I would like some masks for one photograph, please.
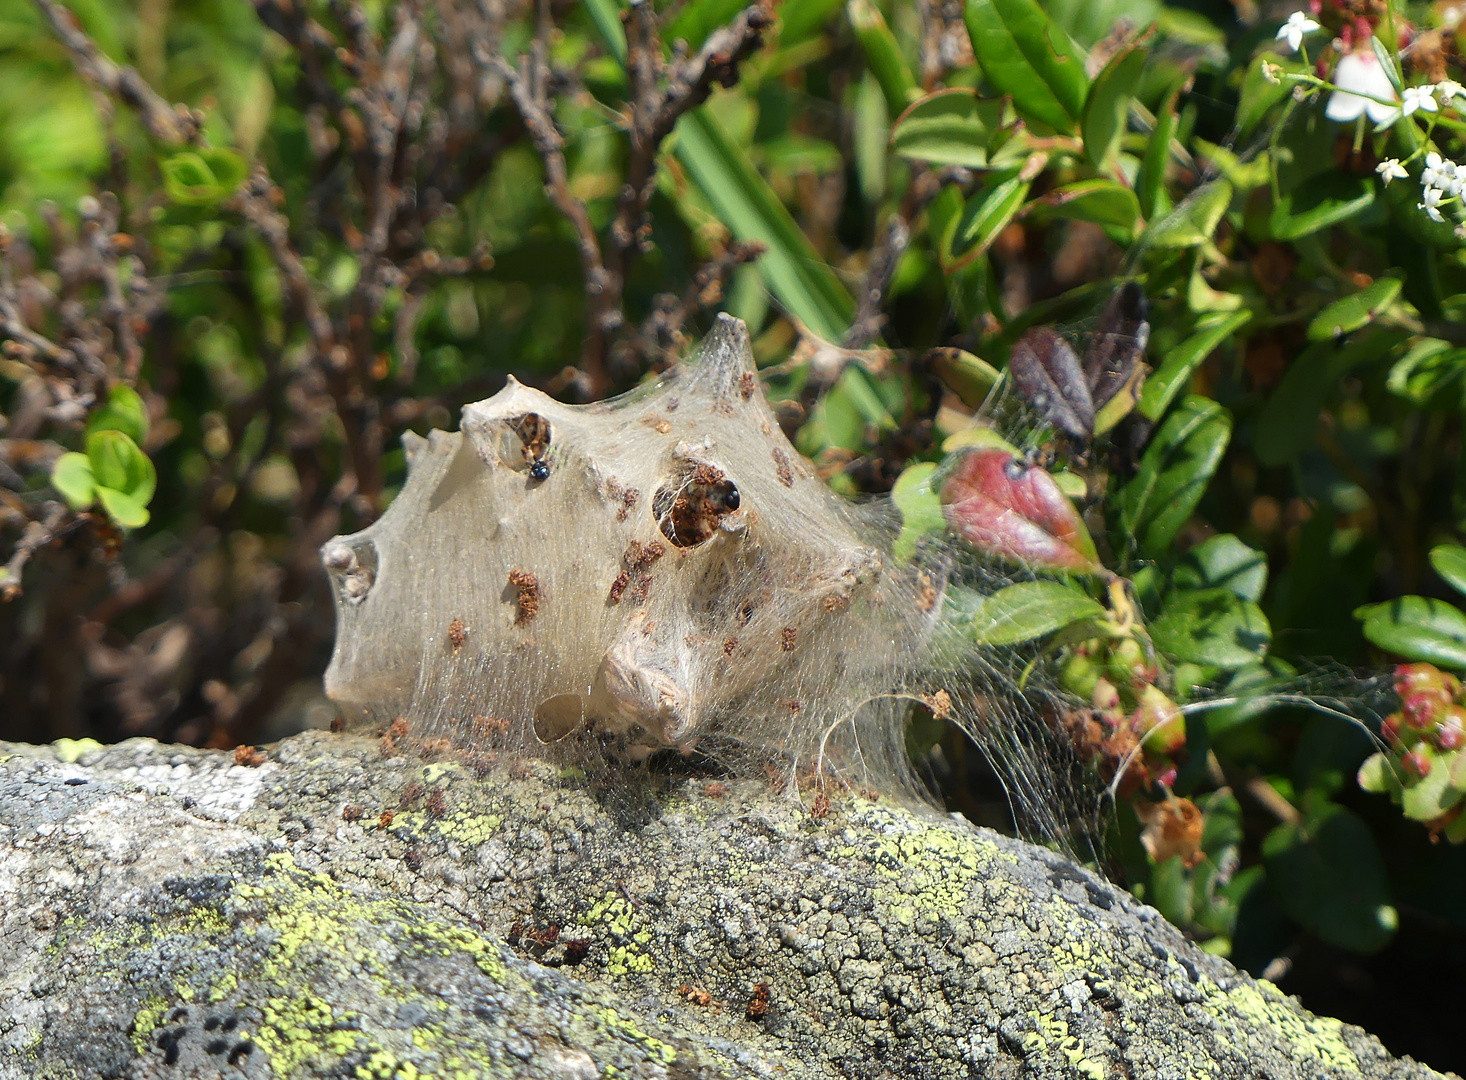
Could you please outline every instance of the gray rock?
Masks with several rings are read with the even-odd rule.
[[[1150,908],[1052,853],[932,813],[848,795],[821,817],[755,783],[672,782],[652,791],[645,776],[601,791],[535,762],[385,757],[376,741],[313,732],[277,744],[260,767],[235,765],[232,755],[138,742],[0,748],[0,1079],[56,1077],[644,1077],[1227,1077],[1438,1076],[1420,1064],[1394,1059],[1365,1031],[1323,1018],[1195,947]]]

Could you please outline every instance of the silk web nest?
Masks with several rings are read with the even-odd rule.
[[[992,760],[1033,830],[1053,835],[1063,827],[1040,795],[1055,774],[1054,737],[1043,729],[1044,694],[1016,691],[1029,656],[967,644],[943,612],[954,567],[968,584],[994,572],[930,543],[902,561],[891,554],[901,519],[886,499],[853,504],[818,479],[786,439],[761,391],[745,326],[723,315],[695,356],[649,384],[603,403],[570,407],[518,382],[463,410],[461,431],[406,436],[407,483],[383,517],[362,532],[335,538],[322,551],[337,597],[337,640],[326,692],[352,721],[466,749],[543,755],[583,768],[611,754],[622,761],[669,750],[710,760],[733,775],[770,777],[791,791],[832,780],[894,795],[919,792],[906,745],[915,706],[963,725]]]

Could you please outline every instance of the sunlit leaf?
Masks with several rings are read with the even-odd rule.
[[[967,0],[964,15],[974,53],[985,78],[999,92],[1011,95],[1019,112],[1064,133],[1072,133],[1081,117],[1088,86],[1081,52],[1034,0]]]
[[[1039,638],[1079,622],[1104,617],[1105,609],[1091,598],[1058,582],[1035,581],[1014,584],[984,597],[968,617],[969,634],[979,643],[997,646],[1017,644]]]
[[[1143,455],[1135,476],[1120,490],[1120,526],[1124,535],[1131,538],[1142,555],[1153,558],[1161,556],[1194,510],[1220,462],[1231,435],[1231,416],[1218,403],[1196,396],[1185,398],[1160,426]]]
[[[1152,420],[1159,420],[1178,393],[1185,389],[1193,373],[1214,350],[1250,321],[1252,312],[1242,311],[1230,315],[1210,317],[1206,324],[1166,353],[1158,368],[1147,380],[1141,392],[1137,408],[1140,413]]]
[[[87,431],[115,430],[127,435],[136,443],[141,444],[146,440],[149,427],[149,418],[146,406],[135,389],[124,384],[119,384],[110,389],[106,403],[92,413],[87,424]]]
[[[96,482],[90,462],[85,454],[73,452],[60,455],[53,467],[50,482],[74,510],[84,510],[92,505],[96,497]]]
[[[1177,592],[1148,628],[1157,647],[1175,659],[1208,665],[1223,670],[1236,669],[1257,660],[1264,654],[1271,639],[1269,622],[1259,607],[1228,588],[1210,588]]]
[[[1000,119],[1001,102],[984,100],[968,89],[949,89],[928,95],[901,111],[892,128],[891,149],[901,156],[937,164],[983,168],[987,166],[989,146]]]
[[[1076,509],[1045,469],[1025,466],[1001,449],[977,449],[960,458],[941,485],[941,498],[950,528],[980,551],[1035,567],[1090,572],[1100,570],[1094,544]]]
[[[1081,127],[1086,157],[1094,168],[1102,170],[1110,167],[1127,126],[1129,117],[1146,59],[1146,50],[1133,45],[1116,54],[1094,80],[1084,104]]]
[[[1427,662],[1457,670],[1466,670],[1466,614],[1445,601],[1419,596],[1403,596],[1385,602],[1362,606],[1354,614],[1363,621],[1363,633],[1370,642],[1385,651],[1407,659]]]
[[[1466,548],[1453,544],[1442,544],[1431,548],[1429,555],[1429,560],[1433,569],[1453,588],[1466,595]]]
[[[1401,291],[1402,281],[1398,276],[1382,276],[1364,288],[1330,303],[1310,321],[1307,334],[1310,340],[1323,341],[1356,331],[1367,325],[1395,300]]]

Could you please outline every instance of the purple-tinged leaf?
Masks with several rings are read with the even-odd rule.
[[[1067,341],[1049,327],[1036,327],[1026,332],[1011,348],[1009,368],[1020,394],[1046,421],[1069,436],[1086,442],[1092,437],[1095,410],[1088,383],[1077,356]]]

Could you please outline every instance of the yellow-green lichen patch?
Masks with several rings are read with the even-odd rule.
[[[593,1014],[601,1021],[607,1031],[611,1032],[633,1043],[653,1058],[669,1066],[677,1060],[678,1055],[675,1047],[644,1032],[632,1021],[626,1018],[608,1006],[597,1006],[592,1009]]]
[[[651,942],[652,936],[633,906],[625,897],[610,890],[579,920],[587,927],[602,926],[614,942],[608,951],[606,973],[615,976],[631,973],[646,974],[654,970],[653,960],[642,948]]]
[[[1048,1053],[1051,1046],[1064,1056],[1069,1066],[1079,1075],[1089,1080],[1104,1080],[1105,1070],[1103,1063],[1088,1057],[1083,1040],[1070,1034],[1068,1024],[1065,1020],[1036,1011],[1027,1013],[1034,1022],[1036,1028],[1024,1037],[1023,1048],[1025,1055],[1042,1055]]]
[[[476,847],[491,838],[503,824],[499,815],[475,813],[460,810],[441,817],[436,817],[420,811],[401,812],[395,815],[387,830],[396,836],[420,842],[436,836],[470,847]]]
[[[915,915],[913,908],[953,917],[959,916],[983,867],[1002,854],[993,842],[956,832],[902,812],[894,812],[872,803],[862,806],[845,838],[852,843],[843,851],[849,857],[869,860],[877,875],[901,886],[896,889],[877,888],[876,895],[891,906],[898,921],[911,922]]]
[[[1316,1059],[1329,1071],[1360,1072],[1358,1059],[1342,1038],[1342,1023],[1337,1020],[1300,1013],[1277,989],[1264,982],[1256,986],[1243,984],[1224,992],[1213,983],[1208,985],[1204,1008],[1225,1026],[1230,1026],[1238,1014],[1261,1029],[1273,1031],[1292,1048],[1292,1056]],[[1246,1033],[1238,1032],[1237,1046],[1244,1049],[1248,1040]]]
[[[134,1015],[132,1027],[132,1041],[135,1049],[139,1055],[145,1053],[149,1047],[152,1034],[169,1008],[169,1003],[160,996],[154,995],[145,999],[142,1005]]]
[[[75,739],[63,738],[57,740],[52,744],[57,758],[61,762],[70,764],[79,760],[83,755],[92,751],[102,749],[102,744],[92,738]]]

